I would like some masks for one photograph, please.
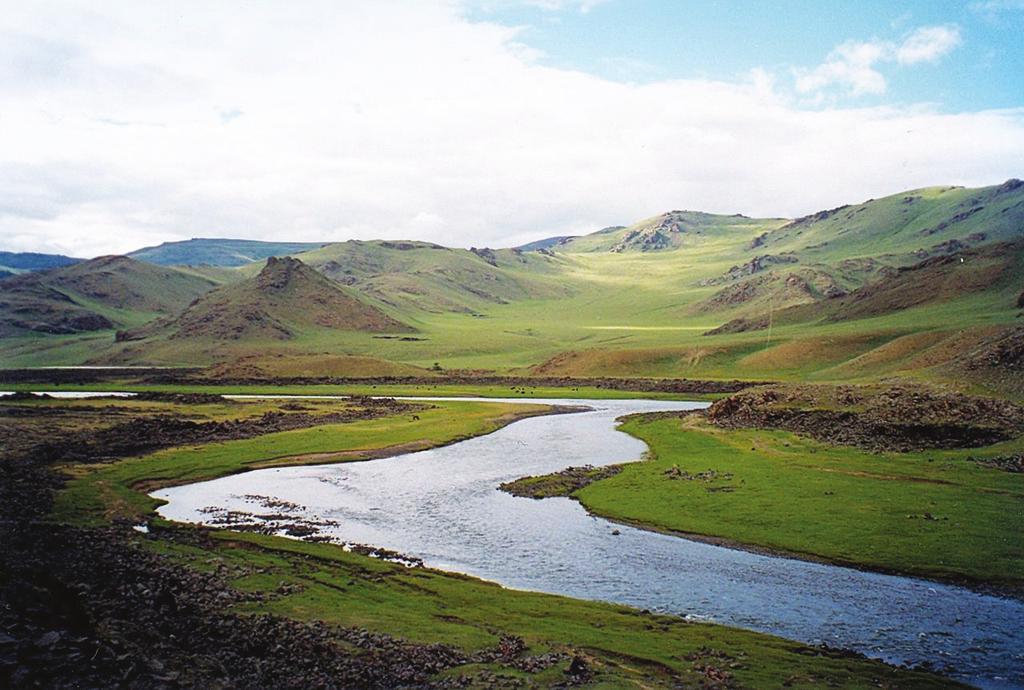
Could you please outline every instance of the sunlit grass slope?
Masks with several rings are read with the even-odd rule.
[[[721,538],[731,542],[821,558],[834,562],[936,578],[1007,584],[1019,587],[1024,583],[1024,514],[1017,508],[1024,497],[1024,477],[967,461],[967,456],[992,457],[1022,451],[1024,440],[1018,439],[978,450],[880,454],[822,444],[783,432],[755,431],[722,431],[695,420],[632,418],[622,428],[650,445],[649,459],[624,466],[624,472],[585,487],[575,495],[594,513],[655,528]],[[706,479],[678,478],[676,469],[692,476],[712,470]]]
[[[922,368],[911,357],[892,359],[893,353],[927,332],[986,334],[989,328],[1019,324],[1021,283],[1011,275],[1022,267],[1020,259],[995,282],[953,280],[941,290],[929,290],[934,275],[922,276],[915,291],[899,288],[897,269],[944,256],[956,257],[1024,235],[1024,186],[1011,182],[981,189],[935,188],[916,190],[792,221],[672,211],[625,228],[614,228],[538,251],[445,248],[425,242],[353,241],[329,245],[297,256],[366,302],[416,330],[399,339],[329,328],[299,326],[287,343],[256,337],[228,343],[198,337],[188,345],[156,337],[139,344],[114,343],[113,330],[94,333],[87,348],[70,339],[19,337],[0,340],[5,366],[31,366],[54,363],[206,364],[259,354],[343,357],[369,357],[422,368],[471,369],[585,376],[636,376],[869,378],[899,372],[942,379],[941,361]],[[916,293],[921,300],[888,299],[889,308],[854,306],[841,313],[828,311],[836,296],[889,280],[892,295]],[[757,326],[712,336],[703,333],[742,318]],[[257,275],[262,263],[237,269],[243,275]],[[340,365],[332,373],[343,377],[349,370]]]

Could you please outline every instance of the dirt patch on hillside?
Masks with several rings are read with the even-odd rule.
[[[796,385],[759,388],[739,393],[714,403],[706,412],[711,423],[724,428],[754,428],[786,430],[829,443],[855,446],[871,450],[904,452],[934,448],[957,448],[986,446],[1024,434],[1024,408],[1009,402],[919,386],[827,386]]]
[[[431,372],[424,368],[392,362],[374,357],[327,353],[290,353],[278,352],[243,356],[233,360],[215,365],[208,370],[208,376],[220,379],[259,378],[264,379],[285,376],[344,376],[354,378],[380,376],[430,376]],[[398,338],[401,336],[374,336],[382,338]]]
[[[750,318],[740,317],[729,321],[715,328],[701,334],[705,336],[710,336],[734,333],[739,333],[763,330],[769,327],[771,323],[770,317],[765,315]]]
[[[747,355],[737,362],[747,370],[790,370],[813,366],[818,368],[843,362],[873,349],[884,341],[888,336],[871,333],[861,334],[797,338],[785,341]]]
[[[990,338],[973,351],[966,354],[962,359],[963,365],[970,369],[977,369],[994,367],[1006,369],[1008,373],[1024,371],[1024,326],[1018,326],[1001,332]]]

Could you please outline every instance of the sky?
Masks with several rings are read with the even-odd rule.
[[[0,0],[0,249],[92,256],[194,237],[228,237],[273,240],[422,239],[453,246],[511,246],[546,236],[585,233],[677,209],[788,218],[923,186],[997,184],[1024,171],[1024,0],[913,1],[535,0],[374,1],[66,2]]]

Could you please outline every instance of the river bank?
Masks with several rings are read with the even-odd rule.
[[[903,687],[931,687],[952,683],[928,674],[899,671],[872,661],[743,631],[698,624],[609,605],[503,590],[479,581],[395,565],[346,552],[336,546],[153,524],[146,536],[126,527],[54,528],[47,517],[50,497],[63,483],[38,454],[26,453],[20,460],[4,457],[2,526],[17,547],[3,552],[4,635],[2,672],[22,686],[42,680],[55,687],[86,677],[92,686],[180,687],[197,685],[322,687],[325,673],[340,687],[440,686],[507,687],[611,683],[619,687],[699,684],[711,687],[761,686],[783,682],[800,687],[827,683],[844,688],[881,684]],[[416,422],[405,417],[346,423],[348,445],[388,446]],[[115,515],[125,507],[109,485],[92,484],[93,494],[79,494],[78,514]],[[79,479],[96,470],[146,462],[158,476],[165,472],[167,450],[152,456],[82,469]],[[295,449],[318,432],[311,429],[281,433]],[[110,405],[105,402],[26,402],[47,407]],[[229,589],[223,591],[196,572],[216,574]],[[441,638],[456,646],[458,655],[434,647]],[[238,642],[230,645],[216,644],[203,630]],[[326,625],[301,623],[292,631],[289,619],[326,621]],[[68,606],[80,612],[73,623],[62,613]],[[198,596],[201,602],[184,612],[185,603]],[[268,653],[266,644],[274,638],[279,645]],[[151,607],[145,616],[133,606]],[[397,642],[387,632],[410,641]],[[226,445],[253,444],[252,439]]]
[[[597,521],[571,501],[523,501],[494,490],[529,469],[555,469],[586,460],[598,466],[643,454],[644,445],[614,430],[614,419],[629,411],[660,410],[683,404],[649,401],[603,401],[585,414],[525,420],[488,436],[432,451],[404,455],[380,462],[259,471],[155,493],[155,497],[169,502],[159,513],[173,520],[217,525],[224,514],[256,512],[249,496],[297,505],[295,514],[308,518],[317,538],[374,545],[420,559],[429,566],[466,573],[518,588],[621,603],[687,616],[698,616],[809,642],[847,646],[889,660],[953,663],[962,674],[1013,668],[1014,662],[1003,653],[1013,645],[1017,604],[943,585],[725,549]],[[626,472],[587,487],[598,487],[624,476]],[[275,529],[272,521],[253,529]]]

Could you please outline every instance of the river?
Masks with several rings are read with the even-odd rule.
[[[537,500],[513,497],[497,490],[500,482],[585,464],[600,465],[639,459],[646,448],[642,442],[616,430],[615,418],[627,413],[697,408],[703,403],[642,400],[514,400],[509,401],[590,406],[591,411],[524,419],[491,434],[435,449],[366,462],[257,470],[209,481],[157,491],[152,495],[168,502],[158,510],[167,519],[197,523],[211,521],[210,507],[259,513],[250,496],[263,496],[300,505],[303,517],[324,523],[323,532],[348,542],[378,546],[420,558],[430,567],[469,574],[517,588],[617,603],[765,632],[811,644],[823,643],[856,650],[891,663],[930,663],[968,682],[991,688],[1024,687],[1024,602],[948,585],[730,549],[619,525],[589,515],[577,502],[564,498]]]

